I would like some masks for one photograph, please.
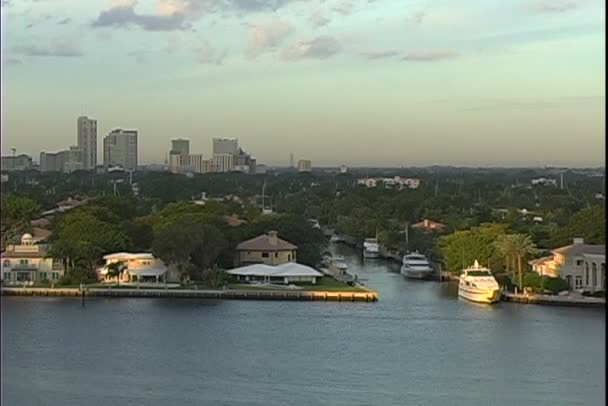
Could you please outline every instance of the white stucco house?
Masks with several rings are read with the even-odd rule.
[[[552,255],[536,259],[529,262],[533,270],[541,275],[556,277],[560,277],[568,281],[571,290],[595,292],[594,291],[606,291],[606,272],[605,245],[585,244],[583,238],[574,238],[573,244],[552,250]]]
[[[256,281],[260,282],[281,284],[300,283],[305,283],[316,284],[317,280],[323,276],[322,273],[308,266],[292,262],[274,266],[263,264],[255,264],[228,270],[227,274],[234,276],[237,281],[252,282]]]
[[[120,279],[120,283],[147,282],[153,282],[158,283],[163,282],[174,282],[179,281],[179,276],[176,271],[166,266],[162,260],[155,258],[151,253],[131,253],[121,252],[106,255],[103,257],[105,264],[99,271],[100,278],[103,282],[112,283],[117,282],[117,276],[110,276],[109,265],[116,263],[120,263],[124,266],[124,270],[121,274]]]
[[[64,275],[64,268],[61,261],[48,256],[50,246],[46,244],[36,244],[41,240],[26,232],[21,239],[20,244],[8,245],[6,251],[1,254],[1,273],[3,284],[8,285],[15,285],[32,284],[36,282],[49,281],[53,282],[59,280]]]

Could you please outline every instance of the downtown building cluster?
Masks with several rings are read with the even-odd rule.
[[[237,172],[248,174],[255,174],[257,169],[256,158],[239,147],[238,143],[238,139],[218,138],[213,138],[213,151],[211,157],[204,159],[202,154],[190,154],[190,143],[188,139],[179,138],[171,140],[171,147],[167,164],[169,171],[182,174],[193,173],[214,173]]]
[[[98,168],[97,157],[97,120],[84,116],[77,119],[77,145],[71,146],[65,150],[57,152],[40,152],[39,168],[41,172],[64,172],[68,173],[78,170],[94,170]],[[126,170],[133,170],[137,168],[138,162],[138,132],[134,130],[127,130],[118,128],[109,132],[102,142],[103,154],[103,168],[119,167]]]

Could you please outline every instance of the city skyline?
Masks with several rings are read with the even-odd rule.
[[[292,152],[296,160],[311,160],[313,166],[381,166],[386,167],[443,165],[466,166],[566,166],[589,167],[605,165],[605,74],[604,3],[596,0],[483,2],[479,0],[460,3],[386,0],[253,1],[175,0],[152,1],[2,1],[2,152],[7,155],[12,147],[37,159],[41,151],[55,152],[75,143],[77,116],[88,116],[97,120],[97,160],[101,161],[101,139],[115,128],[138,129],[140,164],[163,163],[170,139],[182,137],[207,158],[212,156],[212,139],[217,137],[236,138],[264,164],[288,166]]]

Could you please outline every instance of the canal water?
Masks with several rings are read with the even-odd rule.
[[[477,305],[458,299],[453,285],[405,280],[398,272],[398,267],[379,260],[363,262],[345,247],[339,247],[351,269],[381,294],[378,303],[219,301],[148,299],[89,299],[83,309],[78,298],[44,298],[2,297],[2,405],[367,405],[569,405],[605,405],[605,310],[539,306],[501,303],[493,306]]]

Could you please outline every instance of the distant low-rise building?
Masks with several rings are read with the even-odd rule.
[[[557,182],[556,179],[547,178],[543,177],[539,177],[541,178],[536,178],[531,180],[531,184],[534,185],[546,185],[557,186]]]
[[[5,156],[1,157],[1,171],[18,171],[27,170],[32,168],[32,158],[28,155],[24,154],[20,154],[15,156]]]
[[[297,246],[294,245],[282,239],[278,238],[278,234],[275,230],[268,233],[240,243],[236,248],[236,266],[242,266],[252,264],[258,264],[277,265],[292,262],[296,262],[296,256]]]
[[[281,284],[299,283],[314,284],[324,275],[322,273],[306,265],[291,262],[274,266],[262,264],[254,264],[226,271],[228,275],[232,275],[237,281],[252,282],[257,282]]]
[[[299,160],[298,163],[298,171],[301,172],[311,172],[312,170],[312,165],[310,160]]]
[[[378,184],[382,184],[386,187],[392,188],[393,187],[398,187],[399,189],[408,188],[413,189],[417,189],[420,184],[420,180],[416,178],[407,178],[396,176],[392,178],[371,177],[361,178],[357,180],[357,185],[362,185],[368,188],[374,188],[378,186]]]
[[[39,164],[41,172],[63,172],[64,170],[65,151],[61,151],[53,153],[43,151],[40,154],[40,160]]]
[[[3,283],[9,285],[13,285],[32,284],[36,282],[47,281],[57,281],[64,275],[64,268],[62,262],[49,256],[49,252],[50,246],[45,244],[37,244],[37,240],[42,241],[47,237],[41,236],[35,237],[27,233],[22,236],[20,244],[12,245],[8,245],[5,252],[0,255],[1,259],[2,270],[1,274]]]
[[[425,219],[421,221],[410,226],[414,229],[418,229],[425,232],[442,231],[446,228],[446,225],[432,220]]]
[[[596,291],[600,290],[605,291],[606,287],[606,276],[605,245],[585,244],[583,238],[574,238],[573,244],[552,250],[552,255],[530,261],[529,263],[534,271],[541,275],[553,277],[560,277],[568,281],[571,290],[584,291]]]

